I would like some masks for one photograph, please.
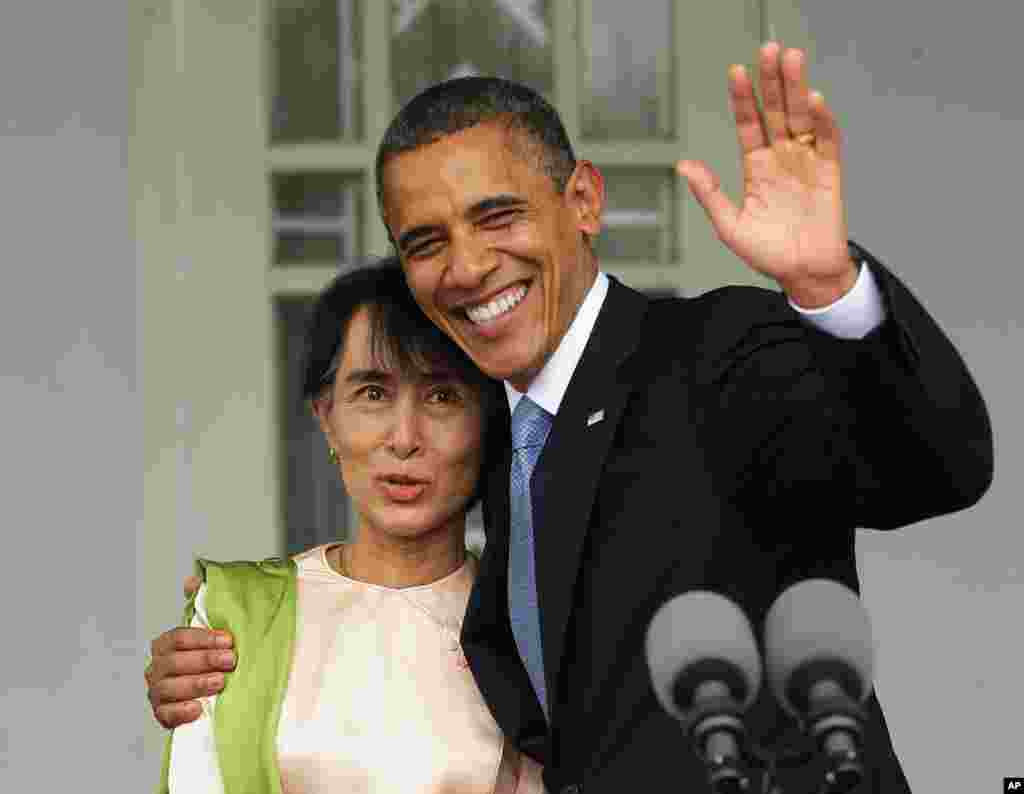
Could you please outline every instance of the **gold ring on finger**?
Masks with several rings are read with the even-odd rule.
[[[793,139],[798,143],[805,146],[814,147],[816,143],[816,136],[812,131],[800,134],[794,135]]]

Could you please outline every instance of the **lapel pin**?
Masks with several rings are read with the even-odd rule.
[[[589,427],[594,425],[600,422],[604,419],[604,409],[601,409],[591,414],[590,414],[587,420],[587,426]]]

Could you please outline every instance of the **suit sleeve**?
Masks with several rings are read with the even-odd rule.
[[[715,414],[708,445],[735,486],[738,501],[760,515],[775,510],[781,522],[807,529],[832,525],[890,529],[976,504],[991,483],[993,463],[992,436],[988,413],[976,385],[958,352],[921,304],[899,280],[867,252],[857,248],[874,275],[885,304],[885,322],[863,339],[840,339],[810,327],[781,297],[751,290],[734,292],[708,315],[718,332],[705,370]]]
[[[887,529],[966,508],[976,503],[989,488],[993,475],[993,443],[989,414],[976,384],[957,350],[911,291],[868,253],[859,249],[877,277],[890,319],[859,343],[816,336],[824,370],[829,373],[833,365],[828,359],[834,355],[841,371],[830,379],[840,385],[838,398],[850,419],[850,437],[846,450],[857,526]]]

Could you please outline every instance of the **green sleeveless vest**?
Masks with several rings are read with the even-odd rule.
[[[217,562],[201,559],[196,562],[197,573],[206,584],[205,605],[211,627],[233,634],[237,663],[235,671],[227,675],[224,689],[219,694],[214,714],[214,733],[225,794],[281,794],[276,745],[277,730],[292,659],[296,625],[296,564],[289,559],[273,558],[258,562]],[[169,774],[171,739],[169,734],[165,749],[158,794],[169,794]],[[188,626],[195,612],[193,597],[186,604],[184,622]]]

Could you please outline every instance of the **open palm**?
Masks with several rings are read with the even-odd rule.
[[[857,275],[847,250],[847,232],[841,182],[840,134],[832,114],[821,95],[808,89],[804,72],[804,54],[796,49],[784,52],[773,42],[761,48],[759,68],[763,108],[759,108],[751,80],[741,65],[730,69],[730,93],[743,163],[744,184],[742,205],[738,208],[722,191],[717,177],[703,162],[683,161],[678,165],[723,242],[752,268],[778,282],[792,299],[804,306],[826,305],[847,292]]]

